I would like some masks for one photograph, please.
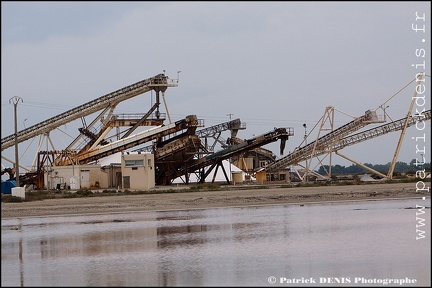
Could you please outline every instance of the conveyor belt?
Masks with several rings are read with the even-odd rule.
[[[154,89],[166,89],[166,87],[175,86],[175,84],[168,84],[168,77],[163,74],[159,74],[155,76],[138,82],[113,92],[91,101],[56,116],[18,132],[17,135],[18,143],[25,141],[51,131],[63,125],[80,118],[94,113],[111,106],[114,106],[123,101]],[[2,138],[1,143],[1,152],[15,144],[15,134]]]
[[[120,152],[144,143],[172,134],[185,129],[191,129],[193,134],[199,122],[195,115],[190,115],[183,119],[165,126],[162,125],[130,136],[108,144],[100,146],[94,149],[77,155],[77,159],[78,163],[83,164]],[[59,166],[72,164],[71,159],[67,159],[60,163],[56,163],[56,166]]]
[[[284,147],[286,141],[290,136],[294,135],[294,130],[291,126],[290,128],[276,128],[272,131],[253,138],[247,140],[241,143],[233,145],[228,148],[222,150],[199,159],[194,160],[188,163],[185,170],[185,166],[178,167],[177,171],[172,171],[171,179],[174,179],[183,175],[197,171],[206,167],[211,166],[207,173],[208,174],[216,164],[221,163],[221,161],[240,154],[244,152],[258,147],[263,146],[269,143],[277,141],[279,138],[281,141],[281,147]],[[202,178],[205,179],[206,175]]]
[[[269,172],[274,172],[280,169],[284,168],[288,166],[292,163],[297,163],[301,161],[306,157],[310,157],[314,150],[322,150],[331,143],[348,135],[353,132],[362,128],[371,122],[372,120],[368,110],[365,115],[361,116],[333,131],[325,135],[303,147],[295,151],[283,158],[267,166],[266,171]]]
[[[391,132],[399,131],[403,129],[406,119],[406,117],[399,120],[388,123],[371,129],[338,139],[337,139],[328,136],[333,134],[330,133],[322,137],[322,139],[334,139],[333,141],[319,141],[320,145],[320,149],[315,150],[315,153],[312,153],[313,142],[305,146],[270,165],[266,168],[266,172],[270,173],[289,166],[294,165],[309,158],[319,156],[332,151],[336,151],[342,149],[347,146],[353,145]],[[407,127],[414,125],[420,121],[431,120],[431,110],[423,112],[422,116],[410,117],[407,123]]]

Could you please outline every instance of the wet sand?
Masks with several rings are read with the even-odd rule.
[[[67,215],[75,214],[80,215],[99,213],[103,214],[139,211],[160,211],[178,209],[194,209],[256,205],[283,204],[296,203],[301,204],[307,202],[340,201],[371,200],[399,198],[415,198],[430,197],[430,193],[416,193],[416,183],[376,183],[372,184],[307,187],[294,187],[286,188],[266,186],[267,188],[256,186],[226,186],[226,190],[193,192],[188,189],[172,186],[159,187],[154,190],[167,190],[172,189],[174,193],[129,195],[120,195],[76,198],[48,199],[40,201],[13,203],[1,203],[1,218],[12,218],[42,216]]]

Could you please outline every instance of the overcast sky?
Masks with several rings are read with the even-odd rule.
[[[414,83],[392,98],[395,94],[424,70],[421,65],[425,60],[426,73],[430,75],[430,1],[414,2],[144,2],[35,2],[1,1],[1,138],[14,134],[14,106],[8,101],[14,96],[22,97],[23,102],[18,104],[18,129],[21,130],[121,88],[164,72],[170,79],[180,77],[178,87],[168,88],[165,97],[171,119],[178,120],[192,114],[203,120],[206,128],[237,118],[246,124],[247,129],[239,132],[239,137],[247,139],[270,131],[277,127],[294,127],[295,134],[286,144],[285,155],[299,145],[304,136],[304,123],[308,130],[315,126],[329,105],[335,108],[335,128],[343,125],[360,116],[368,109],[375,110],[385,102],[389,114],[394,120],[406,117],[415,88]],[[383,164],[391,161],[401,132],[395,132],[343,149],[342,153],[362,163]],[[398,160],[408,162],[418,156],[412,137],[428,134],[427,148],[430,144],[430,120],[425,131],[419,131],[414,127],[408,128]],[[146,93],[120,104],[115,113],[146,113],[151,105],[151,94]],[[30,165],[35,155],[28,142],[20,144],[21,165]],[[430,78],[426,80],[425,105],[414,108],[430,110]],[[353,164],[335,155],[332,164],[350,165]],[[262,147],[272,150],[280,159],[277,142]],[[77,136],[79,131],[65,124],[66,133]],[[10,159],[14,159],[14,149],[1,152]],[[425,25],[425,31],[413,31],[413,25],[421,28]],[[62,149],[74,139],[65,139]],[[430,163],[430,150],[425,154]]]

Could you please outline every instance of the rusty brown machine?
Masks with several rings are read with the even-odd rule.
[[[169,165],[169,169],[165,169],[162,173],[158,173],[160,176],[156,179],[158,184],[169,184],[171,180],[173,180],[180,176],[184,176],[188,177],[193,172],[198,176],[198,183],[203,183],[213,170],[215,175],[219,166],[222,169],[226,179],[229,183],[228,177],[222,162],[232,157],[235,157],[243,153],[257,148],[278,140],[280,140],[281,154],[290,135],[294,135],[294,129],[291,127],[287,128],[276,128],[273,130],[264,134],[245,140],[240,143],[229,146],[229,147],[202,157],[190,157],[185,161],[171,161],[171,159],[166,159],[166,166]],[[186,183],[189,183],[188,178],[186,178]]]
[[[155,179],[157,185],[169,185],[171,182],[180,176],[185,183],[189,183],[190,176],[195,173],[199,183],[203,183],[210,173],[214,172],[213,182],[218,169],[221,168],[228,183],[230,182],[229,178],[221,161],[228,160],[233,162],[243,156],[247,155],[253,151],[263,157],[268,157],[267,150],[260,147],[274,141],[281,140],[281,155],[288,137],[294,135],[293,128],[275,128],[275,130],[254,138],[246,140],[237,137],[238,131],[246,128],[246,124],[237,119],[236,119],[198,130],[194,133],[190,130],[163,141],[155,143],[152,145],[132,150],[136,152],[152,152],[155,156]],[[230,136],[227,140],[221,137],[221,133],[226,130],[230,130]],[[216,144],[220,144],[222,150],[215,152]],[[273,161],[274,157],[270,157]]]
[[[36,153],[37,164],[33,162],[32,167],[36,167],[35,171],[27,173],[32,179],[28,181],[31,185],[36,182],[38,187],[43,186],[43,175],[46,167],[56,165],[84,164],[117,152],[121,149],[145,140],[139,139],[132,140],[130,137],[139,126],[160,125],[155,128],[162,131],[154,132],[160,136],[164,133],[173,133],[168,131],[162,132],[164,116],[159,110],[160,102],[160,94],[164,100],[164,94],[167,88],[177,86],[178,79],[170,79],[164,74],[159,74],[153,77],[132,84],[79,106],[18,132],[1,139],[1,150],[3,151],[13,146],[16,140],[19,143],[40,136],[40,143],[47,139],[47,145],[53,143],[50,138],[50,132],[66,124],[78,119],[83,120],[83,127],[79,129],[79,135],[64,149],[55,149],[40,151],[40,144]],[[155,102],[145,114],[134,117],[120,117],[114,114],[114,110],[121,102],[150,91],[156,91]],[[117,149],[113,146],[106,148],[111,143],[106,137],[113,128],[119,129],[120,125],[127,128],[122,131],[118,130],[115,136],[118,140],[125,140],[128,145],[120,145]],[[176,128],[171,127],[171,131],[185,129],[184,124],[191,119],[184,119],[176,123],[172,123]],[[100,112],[88,126],[84,117]],[[151,139],[146,135],[139,135],[140,138]],[[102,126],[97,127],[101,122]]]

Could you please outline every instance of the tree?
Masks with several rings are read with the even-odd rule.
[[[430,171],[430,163],[422,163],[421,166],[415,158],[408,164],[399,160],[395,164],[394,173],[415,173],[415,171],[421,170],[425,169],[426,171]],[[353,165],[347,167],[336,164],[331,166],[332,174],[357,174],[366,173],[368,170],[361,166],[356,164],[351,164]],[[391,163],[389,162],[386,164],[375,164],[375,165],[368,163],[364,163],[363,165],[370,168],[375,170],[384,174],[388,173]],[[327,175],[329,170],[330,165],[321,165],[316,172],[322,175]]]

